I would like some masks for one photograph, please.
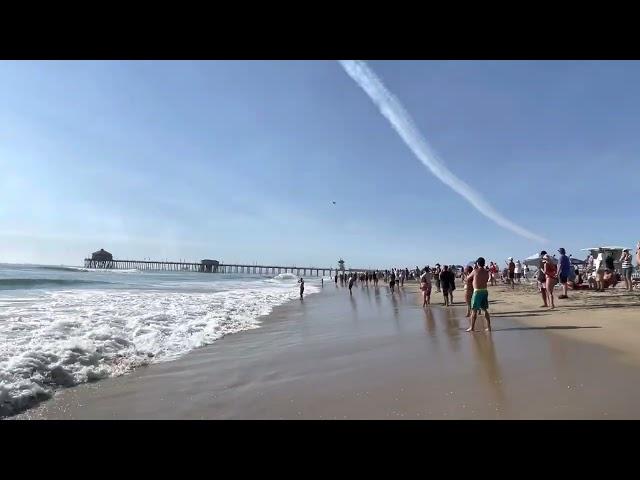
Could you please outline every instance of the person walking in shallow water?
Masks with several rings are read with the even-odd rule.
[[[348,286],[350,295],[352,295],[352,289],[355,279],[353,274],[350,275],[348,282]]]
[[[304,288],[304,279],[302,278],[301,277],[299,281],[300,285],[300,296],[301,300],[303,298]]]

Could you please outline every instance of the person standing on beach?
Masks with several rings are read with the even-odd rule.
[[[546,288],[548,300],[551,309],[555,309],[553,290],[557,282],[557,269],[556,265],[552,262],[551,257],[546,253],[543,258],[544,270],[546,281]]]
[[[509,257],[508,262],[508,283],[510,283],[513,289],[515,288],[515,284],[514,280],[515,276],[515,264],[512,257]]]
[[[352,295],[352,288],[355,280],[353,274],[351,274],[348,280],[348,287],[350,295]]]
[[[514,273],[515,271],[515,277],[518,283],[521,283],[522,266],[519,260],[518,259],[515,263],[515,268]]]
[[[484,312],[486,323],[486,331],[491,331],[490,315],[488,311],[489,307],[487,285],[489,278],[489,272],[484,268],[485,264],[485,260],[483,257],[479,257],[476,263],[478,268],[474,269],[467,280],[471,282],[473,290],[471,301],[471,311],[472,309],[471,323],[470,327],[465,331],[470,332],[475,331],[475,325],[478,313],[483,310]]]
[[[420,276],[421,288],[423,292],[423,307],[430,305],[430,298],[432,286],[431,281],[431,273],[428,268],[425,267],[424,273]]]
[[[625,289],[632,292],[632,272],[633,268],[631,256],[629,249],[624,249],[621,256],[619,260],[621,263],[623,277],[625,284]]]
[[[338,275],[336,272],[334,279],[336,287],[337,287],[338,279]]]
[[[392,295],[394,292],[395,285],[396,281],[396,276],[394,272],[392,270],[389,281],[389,285]]]
[[[471,301],[473,293],[473,277],[470,276],[474,269],[472,266],[467,266],[463,275],[463,279],[465,291],[465,302],[467,306],[467,312],[465,317],[469,318],[471,315]]]
[[[613,257],[611,253],[609,253],[606,258],[605,260],[605,264],[606,270],[608,270],[612,272],[614,272],[615,268],[614,261]]]
[[[537,276],[537,284],[543,300],[543,304],[540,308],[548,308],[546,285],[546,276],[544,272],[544,262],[543,257],[548,254],[544,250],[540,252],[540,261],[538,265]]]
[[[571,263],[569,258],[566,254],[565,249],[561,247],[558,251],[560,253],[559,262],[558,260],[559,279],[562,286],[563,293],[557,298],[562,299],[568,299],[567,290],[567,284],[568,280],[571,275]]]
[[[444,299],[444,306],[449,306],[449,277],[448,266],[444,265],[441,272],[439,276],[439,281],[443,295]]]
[[[490,284],[493,286],[497,285],[496,284],[496,278],[498,271],[497,265],[493,262],[490,262],[489,272],[490,274]]]
[[[304,288],[304,279],[302,278],[300,278],[298,283],[300,283],[300,290],[299,288],[300,293],[300,297],[301,299],[303,298]]]
[[[434,279],[436,287],[438,293],[441,292],[441,286],[440,275],[442,271],[439,263],[436,263],[435,268],[436,266],[434,273]]]

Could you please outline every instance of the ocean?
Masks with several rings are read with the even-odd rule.
[[[225,335],[257,328],[274,307],[298,298],[298,277],[288,273],[272,277],[252,275],[214,274],[190,272],[156,272],[132,270],[88,270],[80,267],[0,264],[0,418],[13,415],[51,397],[57,389],[124,374],[139,366],[176,359],[194,349],[211,344]],[[320,278],[305,278],[305,295],[320,292]]]

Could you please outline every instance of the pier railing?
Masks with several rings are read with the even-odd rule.
[[[127,270],[131,269],[162,271],[181,271],[218,273],[227,274],[231,273],[265,275],[275,275],[283,273],[290,273],[300,276],[331,276],[340,271],[334,267],[308,267],[286,266],[231,264],[220,263],[211,265],[206,263],[157,261],[145,260],[105,260],[99,261],[88,258],[84,260],[84,268],[101,269]],[[360,269],[353,268],[344,270],[345,273],[372,271],[375,269]]]

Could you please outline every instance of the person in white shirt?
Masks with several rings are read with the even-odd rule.
[[[515,276],[519,284],[521,281],[521,264],[519,260],[517,260],[515,264],[515,271],[514,269]]]

